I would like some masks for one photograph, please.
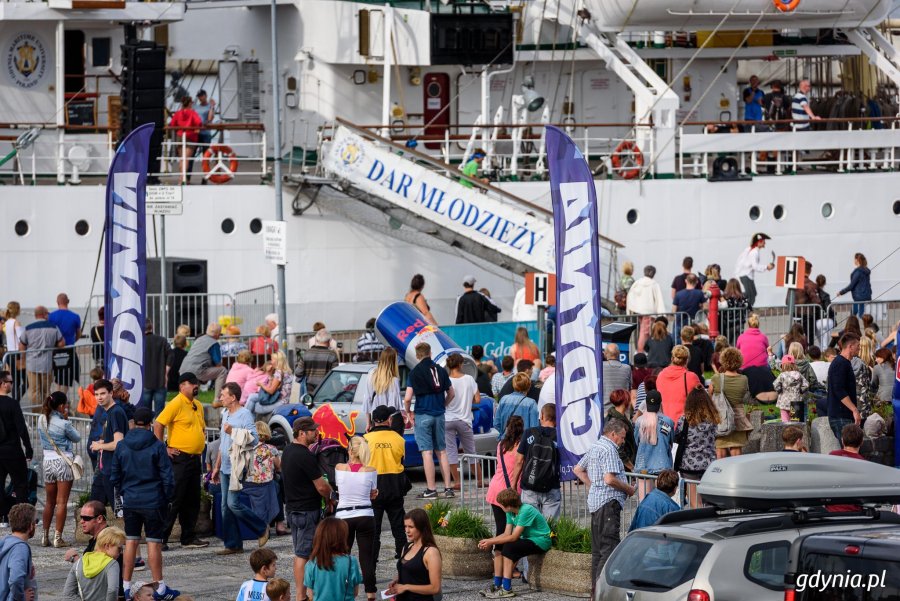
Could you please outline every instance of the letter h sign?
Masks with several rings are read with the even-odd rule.
[[[525,303],[529,305],[546,306],[552,306],[556,304],[556,274],[534,273],[529,272],[525,274]]]
[[[778,256],[776,263],[776,286],[781,287],[801,289],[803,288],[805,272],[806,272],[806,262],[804,258],[799,256]]]

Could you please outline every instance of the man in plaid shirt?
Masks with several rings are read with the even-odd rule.
[[[597,579],[610,555],[620,541],[621,513],[626,498],[635,494],[635,488],[622,479],[625,469],[618,452],[619,446],[623,444],[626,437],[627,427],[620,419],[611,419],[604,425],[603,434],[581,459],[574,469],[575,475],[589,488],[587,502],[591,516],[592,552],[592,588],[596,586]]]

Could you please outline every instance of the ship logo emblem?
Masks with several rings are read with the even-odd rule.
[[[17,86],[24,89],[31,89],[37,86],[43,78],[47,70],[47,53],[43,42],[35,35],[31,33],[18,33],[11,41],[6,48],[6,70],[8,78]]]
[[[365,158],[365,148],[359,139],[355,136],[350,136],[346,137],[338,143],[336,150],[337,165],[340,171],[351,171]]]

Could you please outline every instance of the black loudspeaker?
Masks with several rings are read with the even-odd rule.
[[[207,261],[203,260],[172,257],[166,257],[165,291],[169,297],[166,333],[169,337],[173,336],[178,325],[184,324],[189,325],[194,336],[202,335],[211,319],[207,295],[208,291]],[[161,293],[161,260],[157,258],[147,258],[146,285],[148,295]],[[155,332],[162,332],[161,325],[160,296],[148,298],[147,315],[153,322]]]
[[[740,181],[749,181],[753,178],[740,172],[738,162],[734,157],[728,156],[716,158],[713,162],[713,169],[712,174],[708,177],[708,181],[713,182]]]

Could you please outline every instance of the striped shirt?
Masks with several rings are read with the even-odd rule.
[[[796,121],[803,121],[794,124],[797,131],[804,131],[810,129],[809,116],[805,109],[809,105],[809,101],[806,95],[802,92],[798,92],[793,96],[791,105],[792,113],[792,119]]]
[[[612,500],[618,501],[623,507],[627,497],[625,493],[610,486],[604,482],[604,474],[611,473],[624,482],[623,476],[625,469],[618,452],[618,448],[614,442],[605,436],[601,436],[581,459],[578,465],[586,470],[591,483],[587,498],[588,509],[592,513],[596,511]]]
[[[266,589],[267,581],[252,579],[244,582],[241,587],[236,598],[236,601],[270,601],[266,594]]]

